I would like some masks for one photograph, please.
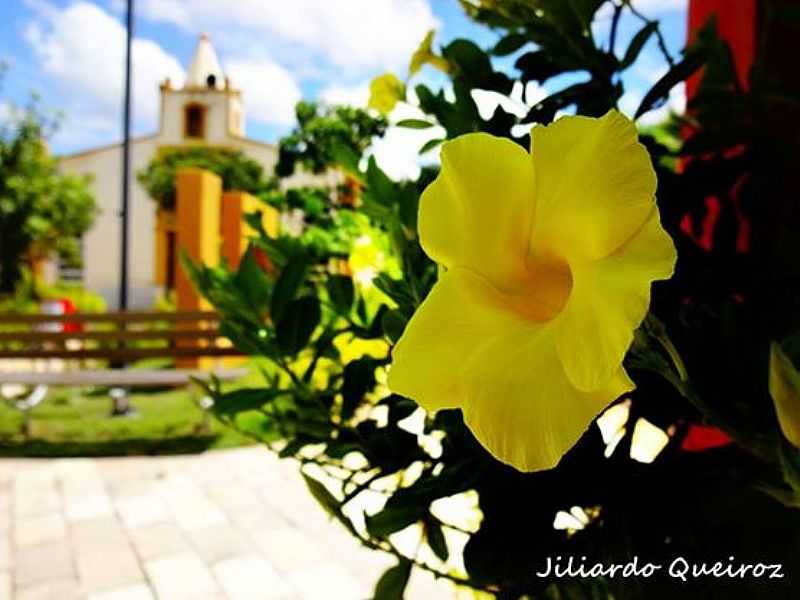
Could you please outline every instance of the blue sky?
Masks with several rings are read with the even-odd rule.
[[[136,0],[137,12],[134,52],[134,131],[140,135],[156,129],[158,82],[169,76],[176,81],[182,77],[200,32],[209,32],[225,70],[244,93],[248,136],[271,142],[292,127],[292,105],[301,98],[364,103],[369,80],[389,69],[404,77],[410,53],[429,28],[437,29],[437,44],[465,36],[485,47],[497,40],[497,34],[468,22],[456,0],[293,0],[285,2],[254,0]],[[52,142],[55,152],[66,153],[112,142],[120,139],[124,4],[124,0],[6,0],[0,3],[0,59],[10,66],[0,88],[0,117],[9,103],[24,104],[32,91],[39,92],[46,107],[64,112],[64,123]],[[635,0],[642,11],[660,20],[670,47],[677,52],[685,39],[685,0]],[[649,43],[639,66],[631,69],[625,80],[630,92],[621,104],[624,110],[633,111],[640,96],[664,70],[654,43]],[[619,44],[621,50],[641,24],[631,20],[622,22]],[[600,15],[595,25],[599,35],[607,27],[608,13]],[[670,105],[680,107],[683,93],[677,89]],[[419,142],[413,137],[397,138],[397,145]]]

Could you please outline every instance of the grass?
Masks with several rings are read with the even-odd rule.
[[[0,402],[0,457],[112,456],[195,453],[209,449],[233,447],[249,444],[249,440],[219,423],[210,414],[204,421],[204,413],[195,403],[189,389],[183,388],[146,392],[138,391],[130,395],[130,403],[136,412],[131,416],[111,417],[112,402],[106,390],[89,391],[78,388],[51,388],[47,398],[30,412],[30,435],[27,440],[23,434],[23,414],[5,402]],[[232,386],[256,385],[256,378],[249,376]],[[196,389],[195,398],[200,396]]]

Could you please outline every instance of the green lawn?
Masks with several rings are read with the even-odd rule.
[[[7,403],[0,401],[0,456],[95,456],[192,453],[214,448],[234,447],[249,443],[247,439],[220,424],[209,414],[205,429],[203,411],[196,405],[188,388],[132,393],[130,400],[135,412],[134,416],[110,417],[112,402],[105,390],[92,390],[73,388],[51,388],[46,400],[31,410],[30,437],[27,441],[22,434],[23,415]],[[256,384],[248,379],[231,385]],[[200,397],[196,390],[193,397]]]

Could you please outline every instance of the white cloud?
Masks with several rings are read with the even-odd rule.
[[[437,126],[426,129],[414,129],[394,126],[390,126],[383,138],[376,140],[371,150],[379,166],[393,179],[414,179],[419,176],[422,159],[431,157],[420,157],[418,153],[421,147],[430,140],[445,137],[446,133],[442,127]],[[417,107],[406,103],[399,103],[390,115],[390,122],[396,123],[404,119],[431,119]],[[438,158],[438,149],[430,153],[435,153]]]
[[[634,0],[632,3],[637,10],[647,15],[654,14],[660,14],[679,11],[688,9],[688,0]]]
[[[71,127],[103,128],[102,124],[118,121],[122,104],[126,30],[120,22],[97,5],[84,1],[75,2],[62,10],[38,0],[30,5],[39,18],[26,26],[25,38],[32,47],[43,72],[52,77],[65,95],[62,99],[62,107],[68,115],[62,137],[86,137],[69,131]],[[159,108],[158,83],[167,77],[179,84],[183,78],[183,69],[176,59],[151,40],[135,38],[133,42],[133,80],[132,97],[134,114],[138,127],[154,128]]]
[[[422,162],[431,157],[420,157],[418,153],[422,146],[430,140],[444,137],[446,133],[444,129],[438,126],[425,129],[414,129],[390,125],[383,137],[375,140],[367,154],[374,156],[379,167],[392,179],[415,179],[419,175]],[[351,86],[333,84],[321,90],[317,97],[318,99],[331,104],[347,104],[364,109],[367,105],[369,96],[369,82],[363,82]],[[431,119],[416,106],[405,102],[400,102],[388,117],[389,123],[396,123],[405,119]],[[412,101],[416,101],[412,92]]]
[[[337,83],[333,83],[321,90],[318,95],[318,99],[328,104],[335,105],[348,105],[358,107],[366,107],[369,99],[370,92],[368,83],[364,83],[351,86],[344,85]]]
[[[293,0],[286,2],[255,0],[240,0],[225,2],[217,0],[141,0],[138,11],[141,16],[152,20],[171,23],[192,34],[208,30],[231,54],[252,56],[280,51],[284,61],[303,61],[317,65],[324,64],[354,71],[397,68],[407,63],[411,51],[422,38],[427,30],[439,26],[427,0]]]
[[[278,64],[270,61],[260,61],[239,59],[226,62],[225,69],[233,84],[243,90],[245,106],[249,118],[264,123],[282,125],[292,124],[294,120],[294,106],[301,98],[302,92],[288,71]]]
[[[510,94],[506,96],[495,91],[491,90],[475,89],[471,90],[471,96],[477,107],[480,117],[485,120],[491,119],[499,105],[507,112],[521,118],[527,115],[531,107],[545,98],[547,94],[544,89],[534,81],[529,82],[525,87],[519,80],[514,85]]]

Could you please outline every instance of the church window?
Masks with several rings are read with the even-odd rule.
[[[185,107],[184,132],[185,137],[192,138],[205,138],[206,116],[206,107],[200,104],[190,104]]]

